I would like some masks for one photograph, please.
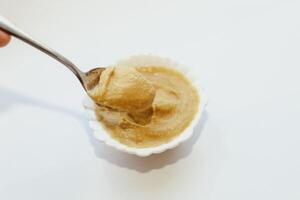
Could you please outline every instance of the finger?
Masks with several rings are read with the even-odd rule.
[[[11,36],[8,34],[0,30],[0,47],[3,47],[7,45],[11,39]]]

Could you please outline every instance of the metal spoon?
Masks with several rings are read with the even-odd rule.
[[[98,83],[100,78],[100,74],[104,71],[105,68],[95,68],[87,72],[83,72],[74,64],[68,59],[59,53],[40,42],[34,39],[30,36],[18,28],[12,23],[8,20],[2,16],[0,14],[0,29],[12,35],[30,45],[36,48],[50,56],[58,61],[64,65],[74,73],[87,93],[91,89]]]

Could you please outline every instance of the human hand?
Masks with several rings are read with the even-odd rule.
[[[12,37],[8,34],[0,30],[0,47],[2,47],[6,46],[9,42],[11,38]]]

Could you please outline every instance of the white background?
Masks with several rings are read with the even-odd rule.
[[[173,150],[143,159],[121,153],[96,142],[91,138],[81,104],[83,91],[75,77],[61,64],[16,39],[6,48],[0,49],[0,200],[72,200],[127,199],[131,200],[176,199],[228,200],[281,199],[293,200],[300,199],[300,25],[300,0],[181,0],[129,0],[125,1],[59,0],[55,1],[45,0],[0,0],[0,13],[13,21],[20,27],[64,54],[85,70],[98,66],[106,66],[121,58],[134,53],[149,52],[169,57],[197,69],[210,98],[207,110],[192,139]]]

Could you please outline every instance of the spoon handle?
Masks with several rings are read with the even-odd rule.
[[[74,64],[68,59],[59,53],[42,43],[37,40],[34,39],[30,36],[18,28],[6,18],[0,15],[0,29],[12,35],[30,45],[36,48],[50,56],[66,66],[67,67],[74,73],[81,83],[83,86],[83,82],[85,75],[82,71],[79,70],[75,64]]]

